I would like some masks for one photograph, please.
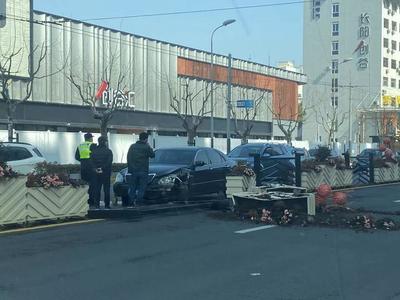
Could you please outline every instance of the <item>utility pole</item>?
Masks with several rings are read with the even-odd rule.
[[[232,94],[232,56],[233,55],[229,54],[228,59],[228,76],[227,81],[228,85],[227,90],[227,103],[226,101],[227,107],[227,126],[226,130],[227,148],[227,154],[230,152],[231,148],[231,134],[230,130],[231,116]]]
[[[352,83],[351,76],[350,74],[349,95],[349,107],[348,112],[349,116],[348,123],[348,133],[349,143],[348,148],[350,155],[352,151],[352,114]]]

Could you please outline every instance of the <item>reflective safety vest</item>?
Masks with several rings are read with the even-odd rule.
[[[79,151],[80,159],[89,159],[91,154],[91,152],[90,148],[92,143],[90,142],[84,142],[78,146]]]

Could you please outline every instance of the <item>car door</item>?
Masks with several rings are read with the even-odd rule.
[[[221,191],[225,191],[226,187],[226,179],[227,165],[226,161],[217,150],[213,149],[209,149],[208,148],[207,153],[210,159],[210,180],[211,180],[209,188],[214,193],[220,192]]]
[[[210,160],[207,154],[206,150],[202,149],[196,153],[194,160],[194,169],[191,174],[190,191],[191,195],[195,195],[208,194],[213,193],[210,190],[210,175],[211,177],[210,170]],[[200,162],[204,164],[195,166]]]
[[[5,147],[7,148],[8,155],[8,159],[7,164],[13,168],[16,172],[23,174],[27,174],[31,172],[32,172],[35,167],[37,162],[33,157],[32,153],[27,150],[27,149],[23,147],[14,146]]]

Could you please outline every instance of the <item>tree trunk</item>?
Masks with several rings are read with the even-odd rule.
[[[188,146],[195,146],[195,142],[196,130],[194,129],[188,129],[187,132],[187,138],[188,138],[187,142]]]
[[[108,121],[104,119],[101,119],[100,125],[101,135],[101,136],[106,137],[107,137],[108,125]]]
[[[287,133],[286,135],[285,133],[285,136],[287,144],[292,145],[292,134],[291,133]]]
[[[11,103],[7,103],[7,122],[8,138],[8,142],[13,142],[14,137],[13,132],[13,121],[12,114]]]

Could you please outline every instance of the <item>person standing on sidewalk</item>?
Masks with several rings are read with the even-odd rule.
[[[98,140],[98,144],[97,148],[93,151],[92,156],[93,165],[95,174],[95,178],[94,199],[95,208],[100,208],[100,201],[101,189],[103,186],[105,208],[108,209],[110,208],[110,181],[112,169],[113,155],[112,151],[108,147],[107,138],[102,136]]]
[[[90,206],[94,205],[94,200],[93,191],[95,178],[95,174],[93,170],[93,167],[91,159],[91,154],[97,146],[93,141],[93,135],[90,133],[86,133],[84,136],[85,141],[78,146],[75,153],[75,159],[80,162],[80,169],[81,179],[88,183],[89,187],[88,192],[89,197],[88,202]]]
[[[130,146],[127,156],[128,168],[128,174],[131,174],[128,178],[129,186],[129,198],[132,204],[136,206],[137,205],[143,204],[143,200],[148,181],[149,162],[149,158],[153,158],[155,155],[153,150],[148,143],[148,135],[146,132],[142,132],[139,136],[139,141],[138,141]]]

